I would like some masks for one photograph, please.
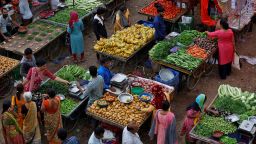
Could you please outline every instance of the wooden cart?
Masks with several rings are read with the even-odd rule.
[[[197,68],[191,71],[185,69],[180,67],[173,64],[170,64],[163,61],[153,61],[156,63],[163,66],[171,68],[180,72],[186,75],[186,84],[187,88],[191,90],[195,88],[200,79],[203,75],[209,75],[211,72],[213,68],[213,64],[214,64],[216,60],[214,58],[213,60],[213,55],[216,51],[217,49],[215,48],[209,53],[207,58],[203,61],[202,62]]]

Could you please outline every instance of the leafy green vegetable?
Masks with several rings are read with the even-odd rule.
[[[233,113],[238,114],[242,114],[246,112],[247,111],[246,106],[242,101],[235,100],[228,96],[224,97],[218,97],[215,101],[213,105],[214,105],[214,107],[220,110],[222,110]]]
[[[208,137],[212,136],[213,132],[218,130],[225,133],[225,134],[229,134],[235,132],[237,128],[237,127],[232,124],[232,123],[225,121],[226,120],[222,117],[213,117],[208,115],[204,115],[199,123],[196,127],[195,129],[195,133],[200,136]]]
[[[35,38],[33,36],[29,36],[28,35],[27,40],[33,40]]]
[[[42,37],[47,36],[47,33],[46,32],[42,32],[41,34],[40,32],[40,36],[44,36]]]
[[[199,66],[202,62],[202,60],[194,57],[186,53],[186,51],[183,47],[183,49],[178,50],[178,52],[174,53],[171,54],[167,56],[168,57],[164,60],[166,63],[175,64],[177,66],[184,68],[188,70],[193,70]]]
[[[37,37],[36,36],[35,41],[40,42],[42,41],[42,39]]]
[[[149,52],[149,56],[154,60],[159,60],[164,59],[168,56],[169,52],[169,49],[174,46],[175,46],[176,43],[172,41],[169,41],[165,40],[167,41],[162,41],[156,44]]]
[[[79,80],[77,79],[89,80],[91,77],[88,72],[89,71],[87,71],[83,68],[76,65],[69,65],[63,68],[59,71],[58,72],[56,75],[59,76],[59,77],[67,80],[70,81]]]
[[[31,33],[33,34],[31,35],[38,35],[40,33],[36,31],[35,31]]]
[[[61,113],[65,115],[66,114],[68,114],[76,107],[77,103],[77,102],[70,98],[66,98],[65,100],[61,101]]]
[[[231,138],[227,136],[223,136],[220,140],[222,143],[227,144],[237,144],[238,143],[236,139],[235,138]]]
[[[64,94],[62,95],[67,96],[68,94],[68,86],[56,81],[48,80],[50,81],[48,81],[44,84],[42,85],[38,91],[40,93],[47,93],[47,90],[50,88],[54,89],[56,92],[56,94]]]

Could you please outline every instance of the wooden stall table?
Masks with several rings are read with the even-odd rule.
[[[55,45],[56,44],[61,44],[61,42],[55,42],[57,40],[65,33],[65,28],[59,26],[46,23],[39,20],[33,23],[28,26],[28,32],[24,34],[15,34],[9,42],[3,42],[0,44],[0,48],[5,50],[8,52],[13,53],[19,56],[19,57],[23,56],[24,51],[27,47],[32,49],[34,54],[36,54],[40,51],[44,49],[54,42]],[[52,50],[53,49],[49,50],[52,51]]]
[[[14,87],[12,85],[13,83],[13,79],[11,74],[12,70],[13,70],[18,67],[19,63],[19,61],[14,59],[9,58],[4,56],[0,56],[0,86],[1,84],[0,93],[0,98],[3,97],[8,96],[8,93],[12,91],[10,90]]]
[[[163,61],[157,61],[153,60],[155,63],[163,66],[171,68],[180,72],[186,75],[187,83],[186,81],[187,88],[191,90],[195,88],[200,79],[204,74],[206,75],[210,74],[213,68],[213,64],[215,63],[215,60],[212,59],[214,53],[216,52],[217,48],[213,49],[212,49],[210,53],[208,55],[206,59],[202,61],[202,62],[198,67],[191,71],[184,68],[182,68],[173,64],[170,64]]]
[[[150,117],[151,113],[144,113],[140,112],[137,108],[138,107],[144,108],[149,106],[149,103],[143,102],[135,95],[133,95],[133,99],[134,98],[132,102],[128,104],[121,103],[118,99],[117,96],[114,101],[109,103],[108,107],[102,108],[98,107],[97,103],[102,100],[106,100],[106,93],[105,95],[102,99],[97,101],[90,107],[89,107],[87,111],[87,115],[91,116],[96,119],[102,122],[122,129],[127,126],[130,121],[134,121],[137,122],[138,126],[141,127],[146,120]],[[174,88],[170,86],[161,83],[148,79],[136,76],[130,75],[129,76],[129,83],[136,82],[138,82],[144,84],[144,86],[145,92],[149,93],[150,89],[149,87],[156,84],[161,85],[164,89],[164,90],[170,92],[168,93],[172,93],[174,92]]]

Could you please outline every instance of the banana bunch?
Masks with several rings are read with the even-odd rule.
[[[117,32],[108,39],[100,39],[96,44],[94,47],[95,50],[98,51],[110,54],[111,55],[127,58],[133,54],[136,51],[142,47],[149,41],[152,39],[153,39],[154,33],[154,29],[140,25],[136,24],[123,30]]]

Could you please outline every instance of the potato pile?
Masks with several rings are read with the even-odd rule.
[[[107,53],[111,55],[127,58],[140,48],[142,47],[148,42],[153,39],[154,33],[154,29],[142,25],[136,24],[132,26],[117,32],[111,37],[107,39],[100,39],[96,44],[94,47],[94,49],[98,51]]]
[[[7,57],[1,56],[0,57],[0,75],[1,75],[8,71],[14,67],[20,62],[18,61]]]
[[[97,102],[96,100],[93,105],[88,109],[88,111],[100,117],[102,117],[124,126],[126,126],[130,121],[134,121],[138,124],[140,125],[144,122],[145,116],[148,114],[140,112],[136,107],[145,108],[149,107],[149,104],[140,101],[137,96],[134,96],[134,100],[132,103],[128,104],[126,104],[120,103],[118,99],[116,99],[112,104],[111,102],[107,108],[102,108],[98,107]]]

